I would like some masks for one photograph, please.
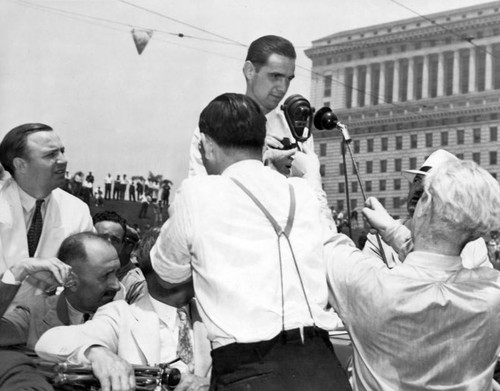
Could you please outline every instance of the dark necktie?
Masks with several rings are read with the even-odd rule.
[[[88,313],[84,313],[83,316],[83,323],[87,322],[91,317],[92,316]]]
[[[27,236],[28,244],[29,256],[33,257],[36,251],[41,234],[43,226],[43,220],[41,212],[41,208],[44,200],[36,200],[36,205],[34,214],[31,223],[31,225],[28,231]]]
[[[178,308],[177,310],[179,321],[179,334],[177,352],[178,357],[188,366],[191,373],[194,371],[193,348],[191,340],[189,320],[187,314],[186,310],[183,308]]]

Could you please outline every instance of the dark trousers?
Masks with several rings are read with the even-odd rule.
[[[105,186],[105,190],[104,199],[111,199],[111,185],[110,183],[106,183]]]
[[[216,349],[212,351],[213,366],[211,380],[210,391],[238,391],[242,390],[275,391],[285,390],[290,391],[346,391],[351,389],[347,376],[335,354],[327,332],[314,327],[305,327],[304,332],[304,342],[302,342],[299,329],[289,330],[283,332],[271,340],[253,343],[234,343]]]

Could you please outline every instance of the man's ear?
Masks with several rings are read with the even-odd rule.
[[[205,158],[211,161],[214,155],[214,141],[207,135],[205,133],[201,133],[201,140],[203,151],[204,149]]]
[[[256,69],[254,65],[251,61],[245,61],[243,69],[244,77],[245,75],[246,80],[252,80],[256,73]]]
[[[16,173],[18,172],[22,173],[26,172],[27,165],[27,161],[24,159],[20,157],[15,157],[13,160],[13,164]]]
[[[67,288],[64,288],[74,293],[78,290],[81,283],[77,274],[73,273],[72,274],[72,278],[74,282]]]

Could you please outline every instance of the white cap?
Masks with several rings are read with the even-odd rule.
[[[416,170],[403,170],[408,173],[418,175],[416,174],[425,175],[431,169],[442,165],[451,162],[460,160],[456,156],[445,150],[440,149],[433,152],[424,162],[420,169]]]

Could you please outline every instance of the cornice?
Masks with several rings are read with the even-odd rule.
[[[312,59],[323,56],[354,51],[361,49],[370,49],[385,45],[392,44],[405,43],[411,40],[428,40],[433,37],[440,37],[455,36],[447,30],[453,31],[456,35],[471,29],[482,28],[490,26],[498,26],[500,23],[500,14],[492,14],[470,19],[466,19],[449,23],[424,27],[372,37],[363,38],[339,43],[335,43],[309,48],[304,51],[307,56]]]

